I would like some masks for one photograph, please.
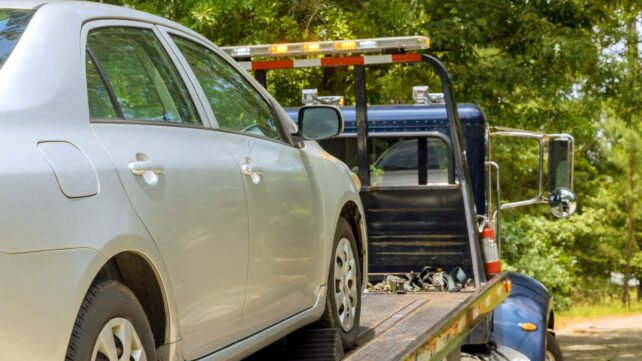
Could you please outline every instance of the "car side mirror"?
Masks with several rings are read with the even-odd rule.
[[[320,140],[332,138],[342,133],[344,126],[343,118],[341,112],[336,106],[322,105],[308,105],[300,108],[298,115],[298,125],[300,133],[305,139],[312,140]]]
[[[548,143],[548,188],[549,196],[548,201],[550,208],[552,214],[560,218],[567,218],[575,212],[576,208],[576,197],[572,190],[573,185],[574,151],[574,140],[569,134],[550,136]]]

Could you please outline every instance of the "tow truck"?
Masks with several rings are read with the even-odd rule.
[[[339,350],[331,340],[325,348],[298,339],[286,353],[292,359],[340,359],[357,360],[460,360],[470,356],[476,359],[538,360],[516,350],[525,342],[493,339],[493,327],[505,325],[493,322],[493,312],[511,293],[512,284],[510,274],[501,271],[499,256],[499,235],[500,209],[548,202],[555,215],[568,217],[575,210],[575,196],[572,191],[573,139],[569,134],[542,134],[505,129],[490,129],[476,106],[455,103],[448,72],[441,61],[426,53],[430,45],[428,36],[403,37],[224,47],[225,52],[237,60],[242,68],[253,72],[256,79],[265,87],[269,70],[320,67],[351,67],[354,81],[355,99],[354,106],[341,108],[346,120],[343,137],[321,144],[329,154],[353,166],[361,185],[361,197],[364,204],[369,247],[367,256],[370,282],[386,285],[364,293],[358,344],[353,350]],[[371,65],[402,64],[426,65],[436,73],[441,83],[441,92],[429,94],[426,88],[417,89],[417,97],[440,100],[440,104],[427,104],[410,108],[413,117],[393,122],[374,114],[395,114],[399,106],[368,106],[366,90],[366,68]],[[488,139],[492,137],[509,136],[535,139],[539,145],[539,169],[537,194],[533,199],[500,205],[499,165],[491,160]],[[447,283],[463,273],[459,287],[443,287],[453,292],[415,292],[411,281],[427,269],[435,269],[451,275]],[[414,166],[398,168],[390,159],[395,153]],[[548,158],[548,191],[544,191],[544,158]],[[305,91],[302,99],[322,101],[314,92]],[[341,103],[341,96],[328,101]],[[406,283],[394,285],[404,276]],[[461,112],[467,121],[462,128]],[[494,202],[490,199],[494,188]]]

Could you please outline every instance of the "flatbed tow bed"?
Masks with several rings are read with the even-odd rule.
[[[397,360],[412,361],[440,361],[447,357],[458,360],[462,343],[478,324],[509,295],[511,285],[506,273],[494,277],[479,289],[470,288],[457,292],[411,292],[403,294],[384,292],[370,292],[362,294],[362,307],[360,327],[356,346],[344,353],[340,346],[335,329],[302,329],[287,337],[285,347],[268,348],[251,356],[245,361],[280,360],[278,361],[302,360],[389,361]]]
[[[378,292],[365,293],[362,298],[362,306],[361,325],[357,347],[346,354],[345,360],[351,361],[380,360],[441,360],[454,350],[458,352],[461,343],[483,317],[489,313],[509,295],[510,284],[505,275],[498,275],[480,289],[464,290],[455,293],[443,292],[416,292],[401,294]]]

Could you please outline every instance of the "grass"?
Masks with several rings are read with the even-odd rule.
[[[630,308],[625,308],[620,300],[619,295],[602,301],[598,303],[574,302],[572,307],[568,310],[559,312],[556,316],[556,329],[558,326],[563,327],[567,324],[583,320],[595,318],[610,317],[624,316],[642,314],[642,301],[637,301],[637,295],[634,291],[631,295],[632,302]]]

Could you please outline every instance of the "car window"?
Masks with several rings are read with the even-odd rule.
[[[0,68],[7,59],[27,26],[33,12],[29,10],[7,9],[0,9]]]
[[[188,62],[200,84],[208,100],[220,128],[263,136],[274,139],[281,139],[277,122],[271,107],[255,88],[238,72],[217,54],[202,46],[178,36],[171,36]]]
[[[89,33],[87,46],[93,67],[87,65],[87,77],[90,106],[92,117],[109,119],[114,116],[107,110],[105,92],[112,92],[114,110],[119,118],[126,120],[140,120],[195,124],[201,124],[188,92],[175,67],[159,41],[151,30],[133,28],[115,27],[94,29]],[[104,80],[102,88],[95,83]],[[100,72],[104,73],[104,79],[100,78]]]

